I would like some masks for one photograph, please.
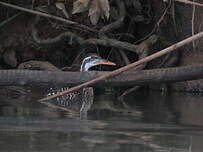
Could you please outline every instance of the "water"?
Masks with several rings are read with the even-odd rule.
[[[88,118],[81,120],[77,112],[66,112],[50,108],[35,101],[44,95],[44,89],[34,88],[18,88],[23,93],[19,95],[15,90],[16,88],[10,88],[5,90],[5,88],[0,88],[0,151],[5,152],[82,152],[93,151],[120,152],[201,152],[203,148],[203,121],[202,117],[203,113],[203,96],[199,95],[179,93],[169,94],[163,94],[155,92],[133,94],[125,98],[125,103],[119,103],[115,97],[111,94],[99,95],[95,96],[95,102],[90,113],[88,114]]]

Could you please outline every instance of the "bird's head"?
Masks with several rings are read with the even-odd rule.
[[[108,65],[115,66],[116,64],[112,62],[102,58],[100,56],[96,55],[90,55],[86,57],[85,57],[82,62],[81,66],[80,71],[88,71],[91,67],[99,65]]]

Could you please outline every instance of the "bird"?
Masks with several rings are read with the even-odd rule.
[[[94,92],[92,87],[87,87],[77,91],[64,95],[55,99],[52,99],[50,102],[55,105],[73,109],[75,110],[79,110],[80,112],[80,117],[82,118],[86,118],[87,116],[87,111],[90,109],[94,99]],[[97,66],[98,65],[106,65],[113,66],[117,65],[115,63],[105,59],[95,54],[90,54],[85,57],[84,58],[80,66],[80,72],[83,72],[88,71],[93,67]],[[57,94],[68,89],[68,87],[63,87],[58,89],[54,88],[50,88],[48,93],[47,96],[51,96],[52,95]]]

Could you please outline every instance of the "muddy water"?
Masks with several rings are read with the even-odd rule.
[[[179,93],[169,94],[161,94],[156,92],[142,93],[138,93],[124,98],[125,103],[121,104],[117,100],[112,94],[100,94],[95,97],[95,102],[90,113],[88,114],[88,118],[81,120],[78,116],[77,112],[66,112],[51,108],[36,102],[36,99],[41,98],[44,93],[44,89],[34,88],[20,88],[21,94],[15,91],[16,88],[10,88],[6,91],[1,88],[0,91],[0,152],[70,152],[103,151],[108,152],[112,151],[121,152],[171,152],[202,152],[203,146],[203,96],[199,95]]]

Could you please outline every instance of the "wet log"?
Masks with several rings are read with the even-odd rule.
[[[172,68],[157,69],[128,72],[122,74],[114,77],[109,78],[94,85],[95,86],[110,86],[114,87],[123,86],[130,86],[150,84],[161,83],[167,83],[183,81],[189,80],[202,79],[203,77],[203,65],[199,65],[195,66],[187,66]],[[22,70],[0,70],[0,85],[33,85],[37,86],[46,85],[54,85],[71,86],[83,83],[108,72],[90,71],[92,72],[65,72],[55,71],[57,72],[49,71],[42,71]]]

